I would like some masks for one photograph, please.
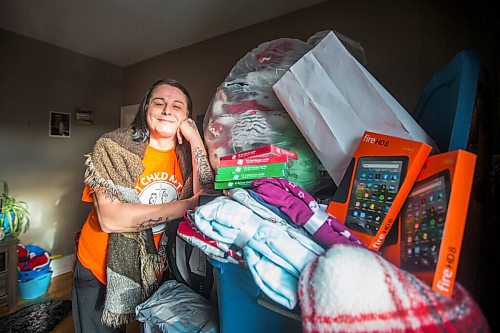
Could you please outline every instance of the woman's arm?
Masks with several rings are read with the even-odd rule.
[[[180,144],[182,143],[183,137],[190,143],[192,156],[193,178],[193,190],[195,194],[202,189],[214,189],[214,173],[209,161],[208,155],[202,139],[199,133],[195,123],[190,117],[180,124],[178,134],[178,139]]]
[[[107,233],[124,232],[135,232],[151,228],[157,225],[167,223],[172,220],[182,217],[185,210],[190,209],[194,209],[198,203],[198,193],[192,197],[187,199],[174,201],[168,203],[155,205],[151,205],[135,203],[124,203],[110,197],[105,194],[101,191],[94,192],[94,204],[102,231]]]

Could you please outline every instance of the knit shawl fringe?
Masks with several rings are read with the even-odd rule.
[[[101,320],[103,324],[117,328],[125,325],[135,318],[135,307],[149,297],[158,287],[157,276],[166,269],[167,264],[166,251],[160,247],[159,253],[154,244],[152,230],[148,229],[140,232],[128,233],[113,233],[109,234],[106,269],[107,273],[107,284],[104,308]],[[92,152],[86,155],[84,181],[91,189],[102,191],[107,197],[127,203],[141,203],[134,188],[137,181],[144,170],[142,162],[147,143],[139,143],[132,140],[132,128],[121,128],[107,133],[97,140]],[[180,194],[181,199],[192,196],[192,173],[190,148],[186,145],[177,145],[176,153],[181,165],[184,182],[184,186]]]
[[[135,319],[135,313],[131,313],[123,315],[117,315],[113,313],[107,309],[104,309],[102,314],[101,321],[104,325],[115,328],[116,329],[122,327],[126,325],[130,322]]]

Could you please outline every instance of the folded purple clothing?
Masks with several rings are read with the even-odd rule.
[[[280,178],[268,177],[254,180],[251,184],[251,189],[260,195],[262,199],[278,208],[289,217],[297,225],[305,229],[321,244],[326,247],[330,247],[335,244],[350,244],[365,247],[357,236],[352,233],[345,225],[323,210],[310,194],[296,184],[288,180]]]

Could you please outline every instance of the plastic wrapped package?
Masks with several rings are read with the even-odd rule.
[[[211,333],[215,333],[219,332],[218,309],[205,298],[191,289],[187,286],[175,280],[170,280],[163,283],[153,295],[145,301],[136,307],[136,319],[144,324],[144,333],[185,333],[190,332]]]
[[[281,38],[263,43],[249,52],[235,64],[226,78],[218,87],[205,115],[203,129],[211,164],[217,171],[220,157],[269,144],[274,144],[298,153],[300,159],[291,162],[289,179],[309,192],[314,194],[329,184],[330,178],[323,166],[271,88],[295,62],[317,45],[331,30],[324,30],[313,35],[305,42],[297,39]],[[334,30],[336,35],[352,55],[363,65],[367,63],[364,50],[359,43]]]
[[[249,52],[241,59],[237,62],[228,75],[225,82],[229,82],[235,79],[244,77],[253,72],[262,72],[266,71],[275,72],[276,77],[274,82],[281,77],[280,71],[285,71],[294,63],[308,51],[313,47],[310,44],[297,39],[287,38],[280,38],[275,40],[269,41],[261,44],[256,48]]]
[[[279,101],[272,88],[286,71],[293,64],[312,48],[312,45],[297,39],[282,38],[261,44],[246,55],[236,63],[224,81],[219,86],[213,98],[205,115],[203,126],[204,136],[212,166],[217,170],[219,165],[219,157],[270,144],[274,144],[298,153],[299,159],[290,162],[290,179],[308,190],[313,192],[319,188],[321,183],[321,164],[303,136]]]

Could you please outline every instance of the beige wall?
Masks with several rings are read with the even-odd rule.
[[[0,29],[0,179],[7,180],[12,195],[28,203],[31,215],[31,230],[19,237],[24,244],[35,243],[54,254],[68,255],[74,252],[74,232],[81,226],[88,209],[81,201],[84,155],[92,146],[96,138],[102,133],[118,126],[123,77],[121,68],[44,43],[5,31]],[[49,137],[49,111],[71,113],[71,138]],[[92,110],[94,115],[94,125],[78,125],[75,121],[75,108]]]

